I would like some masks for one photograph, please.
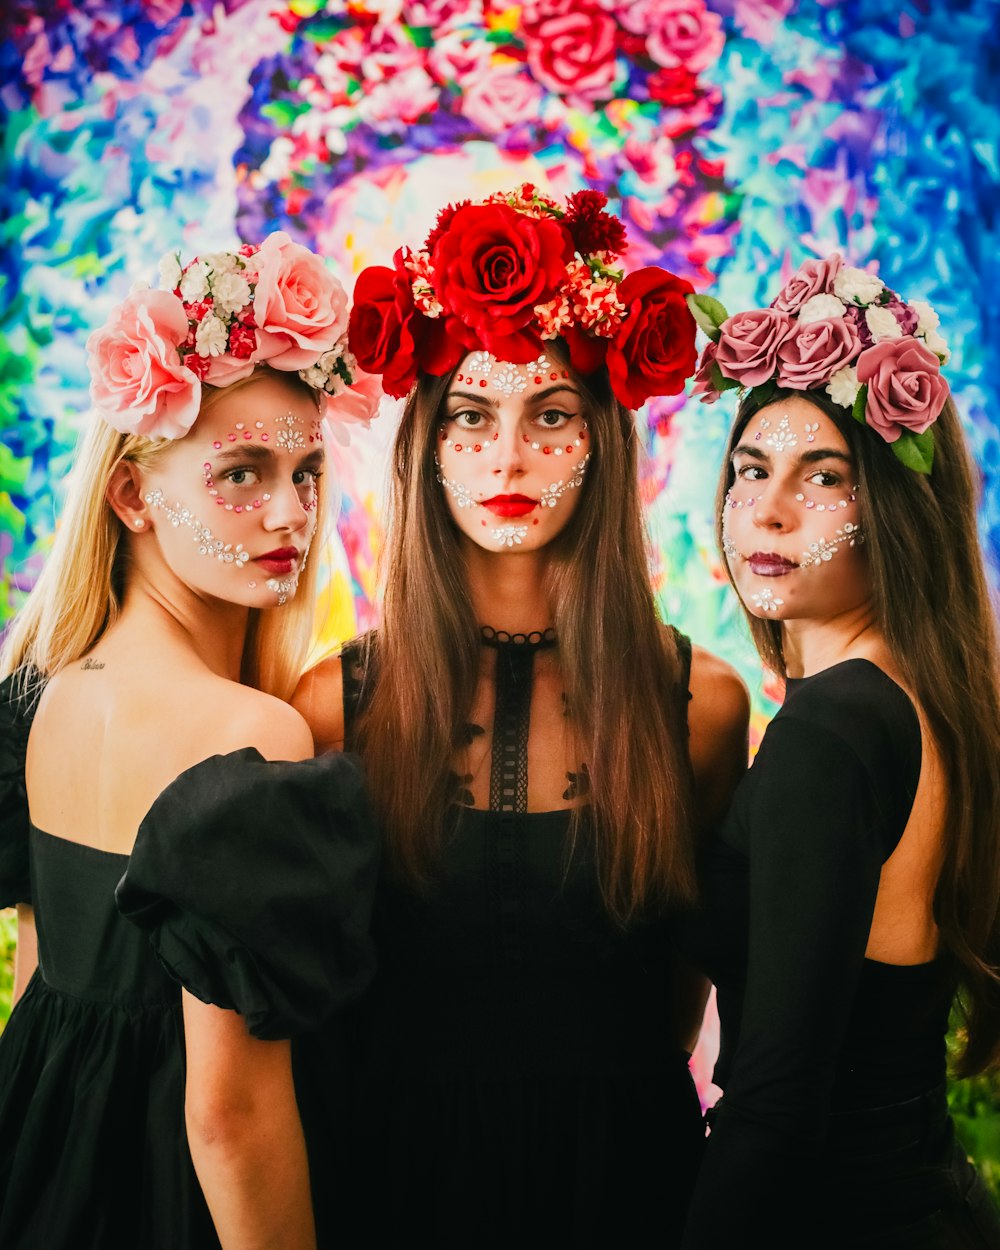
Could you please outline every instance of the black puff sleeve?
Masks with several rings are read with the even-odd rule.
[[[29,818],[24,771],[28,736],[42,686],[35,671],[21,671],[6,678],[0,685],[0,907],[32,902],[29,857]]]
[[[155,952],[167,970],[200,1000],[240,1012],[253,1036],[265,1039],[287,1038],[320,1025],[340,1006],[363,990],[375,967],[369,924],[377,867],[377,834],[360,767],[351,757],[338,753],[298,762],[266,762],[254,748],[208,759],[183,773],[159,796],[139,829],[127,871],[118,886],[115,899],[122,914],[148,933]]]

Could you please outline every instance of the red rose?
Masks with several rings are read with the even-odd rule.
[[[451,331],[457,328],[451,318],[426,318],[415,308],[412,291],[413,276],[406,265],[406,250],[401,248],[394,255],[394,268],[371,266],[363,270],[358,278],[349,320],[348,339],[350,348],[362,369],[369,373],[382,374],[382,386],[385,393],[397,398],[405,397],[415,382],[419,366],[424,372],[439,376],[449,372],[465,355],[466,347]]]
[[[628,408],[637,409],[651,396],[677,394],[682,390],[686,379],[694,371],[697,355],[695,348],[696,325],[684,297],[694,291],[690,283],[665,270],[651,266],[627,275],[618,287],[618,296],[628,313],[608,349],[607,364],[613,392]]]
[[[551,17],[526,30],[528,63],[536,80],[556,95],[582,97],[589,100],[610,98],[618,70],[615,57],[617,24],[612,16],[591,5],[583,5],[564,15]]]
[[[436,296],[463,328],[452,328],[469,348],[481,346],[502,360],[525,363],[536,358],[540,347],[533,309],[554,299],[575,251],[566,227],[552,217],[528,217],[503,204],[470,205],[458,211],[435,244],[432,259]]]
[[[230,329],[229,340],[229,351],[235,358],[243,360],[248,359],[252,356],[257,347],[257,339],[253,328],[241,323],[234,323]]]

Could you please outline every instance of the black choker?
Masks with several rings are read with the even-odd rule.
[[[540,631],[531,631],[530,633],[510,632],[503,630],[497,630],[485,625],[480,627],[480,634],[481,642],[485,645],[495,647],[510,645],[519,647],[536,648],[550,647],[556,645],[556,633],[554,628],[550,627]]]

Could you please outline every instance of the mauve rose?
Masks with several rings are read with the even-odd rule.
[[[723,375],[750,387],[759,385],[771,378],[776,369],[778,348],[793,331],[793,322],[785,312],[771,308],[746,311],[728,318],[720,327],[720,338],[716,347],[716,361]]]
[[[616,24],[613,18],[590,5],[584,4],[568,14],[547,19],[526,33],[528,63],[536,80],[555,94],[591,100],[610,98],[617,72],[616,51]]]
[[[292,241],[285,232],[274,232],[262,243],[257,258],[259,272],[253,300],[254,319],[258,330],[258,359],[279,370],[297,370],[308,367],[324,352],[331,349],[346,329],[348,317],[346,292],[317,256],[307,248]]]
[[[703,350],[693,381],[692,394],[700,396],[701,402],[708,403],[713,402],[719,398],[721,394],[716,388],[712,375],[716,358],[717,346],[716,342],[709,342]]]
[[[883,341],[862,352],[857,364],[858,381],[868,386],[865,416],[867,422],[888,442],[895,442],[905,429],[919,434],[926,430],[939,416],[948,395],[948,387],[940,372],[938,357],[916,339],[906,338]]]
[[[785,285],[777,297],[770,306],[786,313],[795,313],[808,299],[818,294],[827,294],[832,292],[835,278],[840,269],[842,262],[840,254],[834,254],[823,260],[807,260]]]
[[[644,30],[637,33],[646,33],[646,48],[652,60],[665,68],[682,67],[697,74],[718,59],[725,42],[721,27],[721,17],[707,9],[704,0],[651,0],[644,11]]]
[[[468,119],[485,133],[499,135],[533,119],[536,115],[543,91],[528,75],[515,71],[486,74],[462,93],[461,110]]]
[[[896,319],[904,335],[915,335],[919,322],[919,316],[917,311],[897,297],[893,297],[884,307],[890,310]]]
[[[841,316],[809,323],[805,325],[795,324],[792,334],[778,347],[779,385],[793,389],[802,390],[827,382],[834,373],[851,362],[860,350],[857,334],[852,324]]]
[[[857,334],[862,349],[870,347],[874,340],[865,315],[867,310],[856,305],[848,305],[843,318],[853,326]]]
[[[171,292],[147,290],[130,294],[114,312],[106,325],[90,334],[87,343],[91,401],[102,417],[121,433],[176,439],[185,436],[199,413],[202,386],[197,376],[181,362],[178,348],[188,338],[188,319],[180,300]]]

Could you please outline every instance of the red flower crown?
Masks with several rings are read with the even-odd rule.
[[[598,191],[576,191],[563,206],[528,183],[509,193],[497,193],[478,203],[464,202],[444,208],[420,251],[402,247],[394,255],[394,267],[370,266],[358,275],[349,327],[350,345],[362,369],[382,376],[383,391],[397,398],[407,395],[420,372],[440,377],[452,371],[469,351],[483,349],[505,362],[528,363],[537,359],[546,340],[564,339],[572,368],[583,375],[606,365],[613,393],[627,408],[639,408],[650,396],[678,394],[696,366],[695,323],[684,298],[694,290],[689,283],[664,269],[649,266],[628,274],[615,265],[627,245],[624,223],[604,210],[607,198]]]

